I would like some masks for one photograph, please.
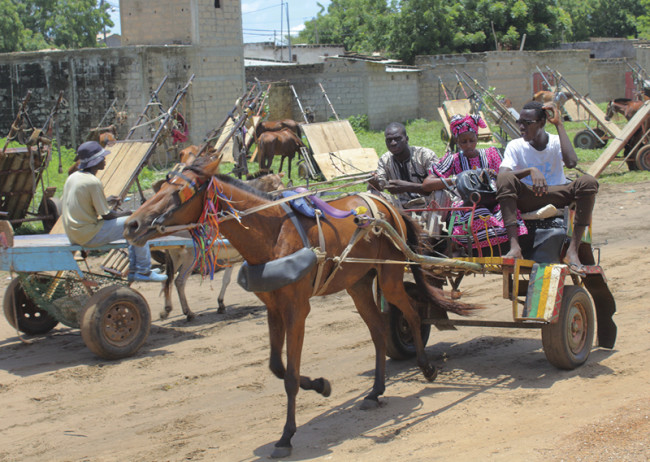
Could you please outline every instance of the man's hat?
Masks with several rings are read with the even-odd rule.
[[[84,170],[96,166],[103,160],[106,155],[110,154],[110,151],[105,150],[97,141],[87,141],[80,145],[77,151],[77,158],[80,162],[79,169]]]

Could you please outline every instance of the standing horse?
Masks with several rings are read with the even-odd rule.
[[[299,137],[291,130],[286,129],[280,131],[266,132],[262,133],[258,140],[258,158],[259,168],[266,170],[270,169],[274,155],[281,155],[280,171],[281,171],[285,157],[288,157],[288,177],[291,178],[291,166],[294,155],[299,152],[300,148],[305,146]]]
[[[640,108],[644,105],[645,101],[635,101],[628,98],[619,98],[617,99],[611,100],[608,104],[606,112],[605,120],[609,121],[617,113],[621,114],[629,121],[636,113]]]
[[[268,121],[260,122],[257,126],[255,132],[255,138],[258,139],[262,133],[267,132],[275,132],[287,129],[292,131],[294,133],[300,138],[302,135],[299,123],[291,119],[284,119],[277,121]]]
[[[325,378],[314,379],[300,375],[301,354],[304,340],[306,318],[310,310],[310,298],[315,295],[327,295],[346,290],[352,298],[359,313],[369,329],[375,348],[375,372],[372,390],[363,401],[363,408],[377,407],[385,388],[386,340],[388,326],[374,298],[373,280],[377,283],[386,300],[401,311],[412,332],[418,364],[427,380],[433,380],[437,373],[426,356],[420,332],[420,315],[413,307],[403,281],[407,250],[406,246],[399,247],[388,231],[373,224],[363,226],[363,216],[332,217],[325,216],[318,220],[294,214],[287,206],[229,176],[217,175],[219,160],[203,164],[204,159],[198,159],[179,175],[171,177],[156,194],[131,215],[125,224],[124,236],[131,244],[144,245],[149,240],[192,225],[204,216],[218,225],[218,232],[227,238],[246,260],[250,284],[258,297],[267,307],[270,342],[270,369],[276,377],[283,379],[287,398],[286,421],[281,438],[276,444],[272,457],[288,457],[291,452],[291,440],[296,430],[296,398],[298,389],[313,390],[325,396],[330,396],[331,386]],[[375,196],[351,195],[328,203],[331,210],[362,212],[361,207],[366,207],[374,217],[380,215],[413,246],[418,246],[418,231],[415,225],[401,215],[391,206]],[[423,269],[415,265],[412,269],[417,288],[436,310],[468,314],[468,306],[444,298],[441,292],[426,281]],[[273,273],[277,279],[255,279],[255,275]],[[282,351],[286,341],[286,369],[282,358]],[[303,265],[306,258],[312,265]]]

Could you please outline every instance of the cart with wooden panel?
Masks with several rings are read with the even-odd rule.
[[[302,124],[301,128],[308,143],[308,147],[301,149],[302,160],[299,164],[299,175],[304,178],[323,178],[328,181],[338,178],[354,176],[373,172],[377,169],[378,159],[376,151],[371,148],[363,148],[360,143],[348,120],[326,122]]]

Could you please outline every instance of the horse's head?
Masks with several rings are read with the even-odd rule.
[[[192,164],[187,166],[180,164],[168,174],[166,181],[161,185],[159,190],[133,213],[125,223],[124,236],[127,241],[136,245],[143,245],[150,239],[170,234],[175,230],[168,227],[179,225],[185,225],[198,222],[203,209],[206,190],[212,176],[217,173],[221,158],[211,161],[204,157],[198,157]]]

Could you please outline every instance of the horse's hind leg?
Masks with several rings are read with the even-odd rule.
[[[377,407],[379,402],[379,398],[385,391],[386,344],[387,329],[381,313],[374,299],[372,289],[372,283],[375,275],[374,272],[370,272],[351,287],[346,290],[352,298],[359,313],[369,329],[375,348],[376,353],[374,382],[371,393],[365,397],[361,409],[367,409]]]
[[[190,309],[185,293],[185,288],[187,280],[191,273],[194,265],[194,255],[188,250],[183,248],[181,255],[182,260],[178,269],[178,274],[175,281],[175,284],[181,305],[183,313],[186,317],[187,322],[193,320],[196,315]]]
[[[399,309],[408,323],[412,333],[415,345],[418,365],[421,369],[427,380],[433,381],[437,374],[437,370],[430,363],[424,350],[424,345],[421,336],[419,313],[414,309],[406,292],[403,281],[403,269],[396,265],[384,265],[379,272],[378,283],[383,295],[388,302]]]
[[[218,308],[217,313],[221,314],[226,312],[226,306],[224,302],[225,293],[227,288],[230,283],[233,270],[233,266],[226,266],[223,272],[221,289],[218,298]]]
[[[174,257],[176,255],[172,255],[170,251],[165,251],[165,272],[168,277],[163,283],[164,307],[159,316],[161,320],[167,319],[169,315],[173,308],[172,304],[171,291],[171,285],[174,279],[175,272]]]

